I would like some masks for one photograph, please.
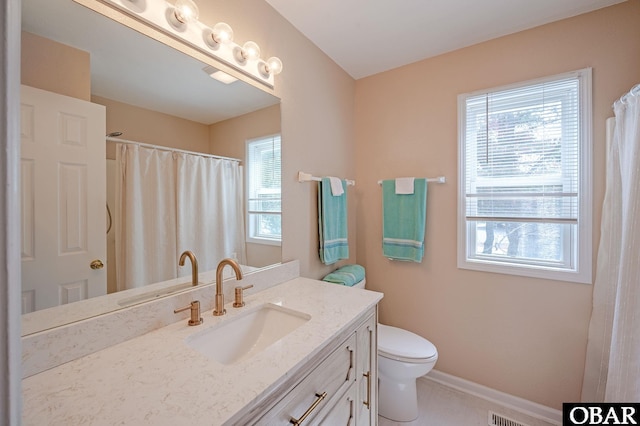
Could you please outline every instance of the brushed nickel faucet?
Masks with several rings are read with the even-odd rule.
[[[196,257],[192,251],[187,250],[182,253],[179,260],[179,266],[184,266],[187,257],[190,259],[192,268],[192,286],[198,286],[198,263]]]
[[[225,314],[224,303],[223,284],[222,273],[225,266],[228,265],[232,267],[235,273],[237,280],[241,280],[243,276],[241,269],[237,262],[234,259],[226,258],[221,260],[217,267],[216,272],[216,287],[215,308],[213,312],[213,316],[220,316]]]

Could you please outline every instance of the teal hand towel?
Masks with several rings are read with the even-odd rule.
[[[344,192],[338,196],[332,195],[330,178],[322,178],[322,181],[318,183],[318,206],[319,240],[320,245],[319,252],[321,261],[325,264],[332,264],[341,259],[348,259],[349,255],[347,221],[347,202],[346,183],[343,179],[342,183]]]
[[[346,265],[340,268],[333,272],[326,275],[323,279],[324,281],[333,283],[340,284],[347,286],[352,286],[362,281],[365,277],[365,270],[363,266],[355,264],[351,265]]]
[[[383,255],[389,259],[421,262],[424,254],[424,242],[426,215],[427,183],[425,178],[414,180],[414,194],[395,194],[395,180],[386,180],[382,182],[383,190]]]

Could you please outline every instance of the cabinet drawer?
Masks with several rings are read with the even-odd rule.
[[[355,425],[355,407],[357,395],[357,388],[355,385],[350,387],[346,394],[340,397],[334,406],[320,413],[313,421],[310,425],[353,426]]]
[[[311,424],[313,419],[327,407],[331,407],[355,380],[355,364],[356,336],[353,334],[312,371],[309,375],[276,404],[271,410],[255,424],[262,425],[285,425],[290,424],[291,419],[300,419],[305,413],[310,411],[302,425]],[[326,391],[326,396],[322,396]]]

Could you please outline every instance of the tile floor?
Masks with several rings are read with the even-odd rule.
[[[518,412],[440,384],[428,379],[417,379],[419,412],[419,418],[412,422],[393,422],[379,415],[379,426],[488,426],[489,410],[508,418],[529,426],[553,426],[552,424],[523,414]]]

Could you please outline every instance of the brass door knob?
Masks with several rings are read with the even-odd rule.
[[[90,263],[90,268],[94,270],[101,269],[105,266],[104,265],[102,261],[98,259],[94,260]]]

